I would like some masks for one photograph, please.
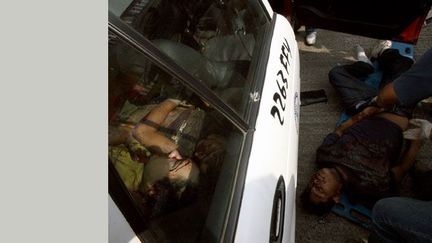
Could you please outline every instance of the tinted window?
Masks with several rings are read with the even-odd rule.
[[[195,77],[213,90],[244,118],[247,109],[252,83],[251,71],[255,68],[251,67],[251,61],[259,55],[258,47],[262,39],[260,35],[265,34],[264,27],[270,23],[258,1],[246,1],[240,0],[224,1],[204,0],[198,1],[180,0],[176,1],[168,0],[136,0],[127,5],[124,0],[110,0],[110,10],[133,28],[155,44],[158,48]],[[125,5],[129,6],[123,11]]]
[[[206,242],[217,241],[224,226],[225,217],[231,197],[237,167],[244,138],[243,134],[217,111],[163,70],[147,59],[144,55],[127,44],[121,39],[110,32],[109,59],[109,145],[108,154],[110,162],[114,167],[119,179],[136,208],[140,211],[141,215],[147,226],[142,232],[136,232],[146,242]]]

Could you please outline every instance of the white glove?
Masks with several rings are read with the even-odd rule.
[[[403,134],[405,139],[413,140],[424,139],[430,139],[431,132],[432,128],[432,123],[426,120],[422,119],[410,119],[410,124],[414,125],[414,128],[409,129],[404,132]]]

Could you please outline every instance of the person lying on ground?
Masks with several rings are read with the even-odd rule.
[[[371,106],[355,113],[357,106],[377,95],[378,91],[364,82],[365,78],[375,70],[359,45],[357,51],[358,61],[352,64],[334,67],[329,73],[329,78],[331,83],[341,96],[344,109],[354,111],[352,117],[337,127],[335,131],[327,136],[317,151],[316,162],[320,168],[311,178],[307,187],[300,197],[307,210],[320,214],[329,210],[335,203],[340,201],[342,192],[348,192],[351,198],[372,203],[378,199],[394,194],[398,185],[414,163],[416,155],[421,146],[421,141],[412,141],[408,149],[403,152],[403,132],[408,126],[408,120],[411,115],[412,107],[397,106],[390,110],[383,110],[377,107]],[[392,80],[408,69],[414,63],[411,59],[401,56],[396,49],[389,49],[382,52],[377,58],[380,66],[383,70],[383,77],[380,88],[385,86],[388,81]]]

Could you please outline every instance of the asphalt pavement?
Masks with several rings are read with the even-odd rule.
[[[305,46],[304,41],[304,28],[302,27],[296,35],[300,53],[301,71],[301,91],[324,89],[328,97],[328,103],[319,103],[301,107],[300,120],[300,130],[297,198],[305,187],[311,175],[316,169],[314,161],[316,150],[326,135],[334,130],[337,121],[341,113],[341,108],[338,97],[328,81],[328,71],[337,64],[346,64],[354,61],[354,44],[359,44],[367,50],[373,46],[377,40],[363,37],[322,30],[318,30],[317,43],[313,46]],[[304,212],[299,205],[299,200],[297,200],[296,231],[296,243],[314,242],[327,243],[364,242],[368,235],[367,230],[343,218],[332,213],[320,217]],[[418,58],[428,49],[432,46],[432,23],[423,28],[418,42],[414,51],[414,58]],[[417,158],[417,166],[423,163],[427,166],[432,165],[432,142],[426,142]]]

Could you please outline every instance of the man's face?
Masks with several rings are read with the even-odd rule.
[[[336,170],[332,168],[323,168],[314,173],[311,178],[308,185],[311,187],[310,198],[313,203],[329,202],[327,201],[332,200],[336,202],[340,201],[339,200],[340,191],[342,187],[342,183],[337,179],[339,178]]]
[[[164,178],[168,178],[170,182],[174,183],[183,184],[198,184],[199,170],[196,164],[192,160],[188,159],[180,160],[170,159],[165,157],[153,156],[150,160],[145,166],[142,181],[142,190],[146,192],[152,189],[152,187],[155,182]]]
[[[187,181],[191,180],[191,183],[195,183],[198,178],[198,169],[191,159],[186,159],[182,160],[171,160],[170,163],[170,168],[168,173],[167,176],[171,181]]]

